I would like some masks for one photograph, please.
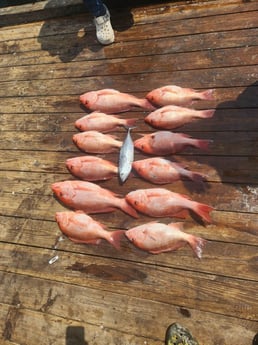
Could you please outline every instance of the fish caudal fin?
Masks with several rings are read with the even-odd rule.
[[[208,89],[208,90],[201,92],[201,99],[204,100],[215,100],[214,93],[214,89]]]
[[[125,122],[125,126],[128,128],[134,127],[136,123],[138,120],[138,118],[132,118],[130,119],[126,119]]]
[[[122,198],[124,199],[120,199],[119,204],[119,208],[125,212],[126,213],[135,218],[139,218],[139,216],[136,210],[131,206],[129,204],[126,200],[126,199]]]
[[[193,146],[202,150],[208,150],[209,148],[210,143],[212,143],[212,140],[201,139],[197,139],[197,141],[196,139]]]
[[[145,99],[140,99],[140,103],[139,106],[147,110],[152,111],[156,110],[157,108],[148,101],[150,100],[143,98]]]
[[[215,112],[215,109],[211,109],[207,110],[203,110],[201,113],[201,117],[204,118],[212,118]]]
[[[206,177],[205,175],[200,173],[194,172],[189,172],[187,175],[191,180],[197,183],[203,183]]]
[[[194,202],[194,207],[192,208],[195,213],[199,215],[202,219],[209,223],[211,223],[211,220],[210,213],[213,209],[214,208],[208,205],[196,202]]]
[[[199,237],[197,237],[193,235],[189,235],[188,238],[188,243],[197,257],[200,259],[201,259],[202,255],[202,250],[204,245],[206,241],[203,239]]]
[[[109,233],[110,234],[108,238],[107,239],[108,242],[112,245],[118,250],[120,250],[121,249],[120,244],[122,237],[124,236],[125,230],[116,230]]]

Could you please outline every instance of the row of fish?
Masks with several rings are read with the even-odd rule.
[[[62,232],[72,241],[76,243],[96,244],[100,244],[103,239],[107,241],[117,249],[120,249],[120,242],[124,234],[136,247],[153,254],[158,254],[164,252],[176,250],[187,244],[191,247],[196,256],[200,259],[202,254],[202,248],[205,242],[202,238],[183,232],[183,223],[170,223],[168,225],[156,222],[151,222],[134,227],[126,231],[124,230],[118,230],[110,231],[106,230],[104,225],[96,221],[92,217],[81,211],[71,212],[73,211],[67,211],[65,212],[56,212],[56,220]]]
[[[87,108],[92,111],[99,111],[110,114],[123,112],[132,110],[135,107],[139,107],[145,110],[154,111],[156,108],[168,105],[180,106],[183,107],[192,105],[195,101],[202,100],[214,100],[213,91],[212,89],[203,91],[199,91],[189,88],[184,88],[173,85],[168,85],[153,90],[146,95],[145,98],[138,98],[130,94],[119,92],[118,90],[110,89],[104,89],[96,91],[90,91],[80,96],[80,102]]]
[[[133,171],[146,180],[154,184],[166,184],[174,182],[181,179],[187,178],[193,181],[202,182],[206,176],[200,173],[188,170],[184,165],[169,160],[162,157],[152,157],[132,162]],[[97,156],[86,155],[72,158],[66,160],[66,168],[76,177],[86,181],[102,181],[111,179],[113,177],[118,175],[118,166],[112,162]],[[129,159],[126,154],[124,159]],[[122,168],[122,178],[124,173]],[[125,171],[125,176],[129,172]],[[121,156],[124,153],[123,150]]]
[[[183,133],[174,133],[166,130],[143,135],[141,138],[134,141],[134,147],[145,153],[155,155],[170,155],[178,153],[189,147],[193,147],[205,150],[207,150],[211,140],[201,139],[195,139]],[[102,154],[115,152],[122,147],[123,143],[122,141],[118,140],[113,136],[108,134],[104,134],[98,131],[92,130],[79,133],[73,135],[73,141],[80,150],[87,153]]]
[[[107,180],[118,174],[123,183],[130,174],[131,166],[138,175],[155,184],[169,183],[185,177],[195,181],[202,181],[204,176],[196,172],[191,172],[181,165],[161,157],[155,157],[134,161],[134,147],[145,153],[163,156],[180,152],[186,147],[191,146],[206,150],[211,141],[191,138],[183,134],[168,131],[200,118],[208,118],[213,116],[214,110],[205,110],[199,111],[185,107],[197,100],[213,100],[213,90],[200,91],[172,86],[166,86],[149,92],[143,99],[111,89],[88,92],[80,97],[80,101],[93,112],[76,121],[75,126],[82,132],[74,135],[73,140],[78,148],[87,153],[107,153],[119,150],[119,167],[109,161],[96,156],[75,157],[67,160],[66,165],[69,171],[81,180],[59,182],[52,184],[52,189],[57,198],[66,206],[74,211],[56,212],[56,219],[60,229],[73,241],[77,243],[91,243],[98,244],[103,238],[119,249],[121,237],[124,235],[139,248],[154,254],[177,249],[188,243],[199,259],[201,255],[205,240],[183,232],[183,223],[172,223],[167,225],[157,222],[152,222],[127,230],[107,231],[104,226],[88,215],[93,213],[111,212],[118,208],[133,217],[138,218],[138,212],[154,217],[173,217],[186,218],[188,211],[193,212],[206,222],[211,222],[210,213],[213,207],[193,201],[189,197],[161,188],[138,189],[130,192],[124,197],[119,197],[111,191],[89,181]],[[137,118],[125,119],[113,114],[130,110],[136,106],[152,112],[143,120],[152,126],[163,130],[145,136],[133,142],[130,135],[130,131],[136,124]],[[123,126],[129,129],[124,143],[113,136],[105,133],[116,130],[118,126]]]
[[[199,119],[211,118],[214,113],[214,109],[202,110],[196,110],[191,108],[179,107],[181,106],[168,105],[151,112],[144,119],[144,121],[152,126],[152,127],[160,129],[171,130],[179,127]],[[115,131],[118,127],[122,126],[127,127],[134,127],[138,119],[136,118],[125,119],[117,115],[107,114],[103,112],[98,111],[94,111],[87,115],[86,115],[79,119],[75,123],[75,127],[82,131],[90,131],[95,130],[104,133]]]
[[[68,180],[65,181],[53,183],[51,187],[57,198],[67,207],[77,210],[81,210],[89,214],[111,212],[118,208],[124,212],[135,218],[139,218],[137,211],[152,217],[175,217],[186,218],[188,209],[202,218],[206,222],[210,223],[211,219],[209,214],[213,207],[192,200],[187,196],[173,192],[165,188],[155,188],[139,189],[130,192],[123,198],[119,197],[113,192],[94,183],[77,180]]]
[[[119,209],[133,217],[138,218],[138,212],[157,218],[162,217],[174,217],[185,218],[189,210],[201,217],[204,222],[211,222],[210,214],[212,207],[197,202],[190,199],[186,196],[172,192],[164,188],[158,188],[140,189],[130,192],[123,198],[119,197],[112,192],[94,183],[84,181],[72,180],[67,181],[52,183],[52,189],[57,198],[66,206],[78,212],[57,212],[56,219],[61,231],[67,235],[72,241],[79,243],[93,243],[97,244],[104,238],[118,249],[122,231],[118,230],[114,232],[108,232],[104,229],[103,225],[93,220],[89,215],[98,213],[109,212]],[[138,247],[151,253],[159,253],[176,249],[188,243],[200,259],[201,256],[201,249],[205,241],[197,237],[187,234],[182,231],[183,223],[172,223],[168,225],[157,222],[151,222],[131,229],[124,232],[131,242]]]

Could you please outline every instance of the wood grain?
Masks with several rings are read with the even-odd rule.
[[[123,6],[117,1],[107,1],[116,37],[115,44],[103,47],[97,43],[93,21],[77,0],[70,0],[64,4],[51,1],[41,1],[31,4],[1,8],[0,45],[0,135],[0,343],[11,345],[32,345],[45,344],[70,345],[75,338],[82,344],[92,345],[101,343],[159,345],[164,344],[165,331],[171,323],[177,322],[188,328],[202,345],[251,344],[258,327],[257,275],[258,219],[257,194],[258,173],[257,162],[258,128],[257,1],[222,0],[201,2],[138,1],[128,0]],[[215,100],[192,104],[195,109],[216,109],[212,119],[196,121],[174,130],[194,137],[213,140],[208,151],[189,149],[168,158],[181,163],[189,169],[207,175],[204,184],[196,184],[186,179],[161,186],[213,207],[211,224],[204,224],[190,212],[184,223],[184,231],[206,239],[202,260],[196,259],[190,247],[186,246],[174,252],[152,255],[138,249],[124,237],[119,252],[104,240],[98,246],[73,243],[63,236],[63,241],[58,241],[62,234],[55,220],[55,212],[68,210],[53,196],[51,183],[76,178],[67,171],[65,162],[68,158],[85,155],[73,143],[72,136],[79,131],[74,127],[75,120],[89,112],[79,104],[79,95],[85,92],[105,88],[113,88],[142,98],[151,89],[168,84],[172,84],[204,90],[214,88]],[[91,215],[110,230],[119,229],[127,230],[134,226],[155,220],[166,223],[178,221],[175,217],[156,219],[140,214],[137,220],[117,209],[113,212]],[[116,177],[98,184],[123,196],[137,188],[153,188],[152,184],[133,174],[122,186]],[[119,116],[126,118],[138,118],[137,127],[132,132],[133,140],[156,130],[143,121],[148,112],[135,108]],[[117,152],[100,156],[117,164],[119,156]],[[121,127],[113,133],[122,141],[125,136],[125,130]],[[139,151],[135,151],[135,161],[148,156]],[[50,266],[49,260],[56,255],[59,259]]]

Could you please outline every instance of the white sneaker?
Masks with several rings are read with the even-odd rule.
[[[106,9],[106,14],[102,16],[96,17],[94,19],[94,23],[96,27],[96,35],[99,42],[100,43],[104,45],[107,45],[113,43],[115,39],[114,34],[114,33],[110,20],[110,14],[107,8]]]

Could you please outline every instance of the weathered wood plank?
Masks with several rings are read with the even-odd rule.
[[[132,93],[141,92],[147,93],[149,91],[160,86],[168,84],[173,80],[173,84],[185,87],[201,88],[244,87],[248,87],[257,82],[258,74],[258,66],[241,66],[235,67],[215,68],[211,70],[204,69],[194,70],[174,71],[170,73],[164,72],[129,74],[126,78],[122,75],[109,75],[89,77],[67,78],[58,79],[58,84],[62,87],[56,87],[57,80],[53,79],[46,79],[43,84],[42,80],[18,81],[13,81],[0,83],[0,97],[7,97],[2,101],[4,113],[6,105],[10,102],[9,97],[38,97],[37,102],[44,96],[57,96],[57,101],[66,95],[74,95],[74,98],[80,94],[90,90],[95,90],[105,88],[111,88]],[[216,95],[219,102],[219,95]],[[33,101],[31,100],[32,105],[33,107]],[[46,102],[45,98],[42,100]],[[73,110],[78,111],[78,109]]]
[[[185,35],[202,33],[206,32],[207,33],[222,31],[222,36],[224,31],[230,30],[235,30],[247,28],[249,29],[256,28],[253,12],[245,12],[241,22],[237,14],[227,14],[219,16],[206,17],[202,18],[198,17],[198,25],[196,25],[196,20],[195,18],[187,20],[183,19],[181,20],[171,21],[171,17],[169,17],[171,32],[170,36],[175,37]],[[69,47],[71,52],[71,42],[74,42],[78,50],[78,43],[82,42],[84,47],[90,45],[95,45],[96,41],[93,24],[91,23],[92,28],[90,32],[87,32],[87,42],[83,41],[81,35],[76,33],[56,36],[56,29],[54,36],[49,36],[49,26],[42,26],[37,39],[21,40],[9,40],[2,43],[0,53],[18,53],[25,50],[45,49],[51,52],[51,55],[56,55],[62,46]],[[159,25],[154,33],[152,27],[153,23],[137,26],[139,25],[134,25],[126,30],[117,32],[117,42],[122,42],[148,39],[150,36],[153,39],[157,38],[168,37],[167,22],[165,21],[159,20]],[[81,29],[85,26],[85,19],[82,18]],[[65,54],[62,60],[65,61]],[[114,48],[110,47],[111,51]]]
[[[128,298],[114,292],[110,293],[74,285],[69,286],[60,282],[51,282],[36,278],[0,272],[1,280],[4,284],[0,284],[1,307],[1,321],[11,308],[17,308],[17,312],[26,314],[30,310],[31,315],[36,314],[43,311],[50,316],[62,319],[69,315],[72,326],[77,322],[81,326],[85,326],[85,334],[86,340],[90,340],[89,336],[93,330],[98,333],[99,341],[102,342],[102,335],[105,329],[112,333],[119,332],[125,343],[127,334],[131,334],[131,343],[136,340],[143,341],[140,337],[144,337],[149,343],[163,344],[165,331],[169,324],[175,320],[189,328],[201,344],[214,344],[218,338],[221,344],[226,344],[230,341],[238,341],[240,334],[243,341],[250,343],[258,324],[255,322],[218,315],[192,309],[186,309],[163,303],[131,297],[129,306]],[[213,332],[209,332],[210,324],[214,325]],[[65,334],[60,334],[60,339],[64,339]],[[8,292],[2,287],[9,286]],[[27,293],[29,284],[31,293]],[[109,307],[114,303],[114,309]]]
[[[11,344],[26,344],[30,345],[38,343],[39,338],[43,338],[41,342],[42,345],[47,345],[53,342],[58,345],[68,344],[75,341],[83,341],[83,344],[91,343],[97,340],[101,342],[104,339],[110,343],[114,341],[118,342],[121,341],[125,344],[131,344],[132,341],[139,342],[143,342],[147,339],[134,335],[108,328],[104,328],[103,324],[97,325],[93,325],[88,321],[76,321],[68,320],[62,316],[58,317],[54,315],[42,312],[45,310],[34,311],[22,308],[23,307],[8,306],[1,304],[1,308],[0,321],[3,326],[3,332],[0,336],[0,341],[11,340]],[[162,343],[156,339],[149,339],[153,345]],[[23,332],[26,328],[26,333]]]
[[[236,228],[237,232],[241,229],[246,232],[257,234],[257,230],[255,230],[257,206],[256,200],[257,198],[257,187],[250,185],[242,185],[236,186],[228,184],[209,184],[209,189],[200,193],[185,187],[183,183],[174,183],[172,191],[179,193],[183,193],[189,195],[193,200],[209,204],[215,208],[212,214],[212,222],[218,226]],[[34,190],[28,182],[26,192],[21,193],[13,188],[8,192],[2,192],[1,197],[1,215],[4,216],[29,218],[41,220],[54,220],[55,212],[66,210],[52,195],[51,188],[51,183],[35,186]],[[127,229],[137,224],[153,220],[153,218],[141,215],[138,220],[136,220],[118,210],[116,212],[100,215],[100,214],[94,216],[102,221],[110,227]],[[135,180],[132,187],[131,185],[119,188],[118,184],[109,185],[101,185],[125,196],[130,191],[139,188],[148,188],[148,185],[142,183],[138,185],[139,181]],[[240,220],[242,216],[243,219],[254,219],[254,225],[249,220],[245,226]],[[239,218],[233,215],[228,215],[228,212],[239,212],[243,215]],[[187,221],[199,223],[197,218],[188,216]],[[157,220],[168,222],[170,218],[166,219],[156,219]],[[55,180],[53,175],[53,183],[61,180]],[[176,217],[171,219],[175,221]],[[255,238],[253,244],[256,244]]]
[[[212,56],[213,50],[227,48],[238,48],[250,46],[257,46],[258,42],[258,29],[255,28],[251,29],[245,29],[234,31],[228,31],[208,33],[201,33],[194,35],[184,35],[183,40],[181,36],[164,38],[158,38],[153,41],[147,40],[124,42],[118,42],[111,46],[104,49],[87,49],[84,39],[72,39],[68,36],[53,36],[48,43],[48,50],[40,50],[40,47],[36,47],[36,41],[25,39],[11,43],[8,47],[1,44],[0,50],[2,46],[0,65],[1,67],[40,64],[44,64],[60,62],[60,58],[65,59],[67,63],[72,60],[74,62],[89,60],[90,61],[100,60],[106,57],[110,59],[126,57],[149,56],[157,54],[165,54],[186,53],[197,50],[203,52],[207,50]]]
[[[31,186],[27,185],[32,181],[34,186],[41,185],[48,181],[59,180],[72,177],[68,172],[65,166],[66,159],[83,155],[83,153],[52,152],[48,151],[44,152],[30,151],[12,151],[8,152],[8,158],[5,150],[0,151],[0,175],[2,183],[1,188],[2,191],[11,191],[13,186],[16,191],[24,191]],[[256,184],[258,175],[257,166],[257,157],[250,158],[237,156],[222,156],[218,158],[217,156],[184,156],[175,155],[173,160],[185,166],[190,170],[199,172],[206,175],[206,182],[214,182],[252,184]],[[108,159],[117,165],[118,159],[116,153],[109,156],[102,155],[103,158]],[[141,159],[144,157],[136,153],[135,160]],[[117,183],[116,177],[112,183]],[[128,181],[134,178],[133,174]],[[132,184],[136,181],[132,180]]]
[[[68,63],[64,67],[62,63],[51,65],[47,64],[15,67],[0,69],[0,79],[6,81],[39,80],[70,78],[82,77],[89,77],[101,75],[105,76],[107,72],[111,75],[116,75],[161,72],[171,72],[207,68],[212,68],[233,66],[256,65],[258,54],[258,46],[253,47],[247,47],[231,49],[224,49],[212,51],[181,53],[176,54],[154,55],[140,57],[136,57],[120,59],[89,61],[83,61],[79,64],[74,62]],[[170,62],[168,65],[168,59]]]
[[[208,226],[203,227],[190,220],[186,220],[185,225],[186,231],[192,232],[209,240],[244,244],[248,244],[253,246],[257,245],[257,229],[258,219],[257,215],[246,213],[227,212],[213,211],[212,215],[213,223]],[[38,244],[45,248],[52,248],[56,240],[61,233],[51,214],[49,214],[49,221],[46,216],[43,220],[30,218],[26,216],[11,217],[7,215],[1,216],[1,241],[4,241],[32,245]],[[105,214],[98,214],[91,217],[98,219],[109,228],[112,229],[124,227],[126,229],[151,220],[149,218],[142,216],[137,220],[131,220],[126,223],[121,219]],[[63,247],[66,251],[71,248],[71,251],[80,252],[95,253],[95,247],[76,246],[67,240]],[[164,219],[165,224],[172,220]],[[106,245],[107,248],[111,246]]]
[[[77,131],[74,126],[76,120],[87,114],[83,109],[81,112],[60,114],[61,113],[36,114],[32,116],[26,113],[22,114],[0,114],[0,119],[1,125],[0,132],[9,131],[13,132],[17,131],[21,131],[64,132],[68,132],[72,130],[76,133]],[[200,130],[204,132],[207,131],[211,132],[214,131],[246,131],[246,132],[258,130],[257,111],[255,108],[237,109],[239,108],[227,109],[217,108],[213,117],[213,118],[202,120],[200,119],[174,130],[177,132],[192,132],[193,137],[195,131],[199,132]],[[126,112],[128,113],[118,115],[122,118],[138,118],[137,124],[137,131],[142,133],[148,131],[153,131],[156,129],[150,127],[144,122],[144,118],[147,114],[144,112]],[[124,133],[124,128],[122,127],[115,130]]]
[[[179,20],[174,21],[176,22],[170,22],[170,29],[173,35],[183,35],[191,33],[194,34],[202,32],[209,32],[229,30],[234,30],[246,28],[256,28],[256,23],[253,10],[250,12],[246,12],[241,15],[228,13],[222,15],[202,17],[198,18],[198,25],[196,25],[196,18],[189,19],[186,21],[185,19]],[[119,39],[124,40],[122,41],[132,40],[133,37],[137,37],[138,40],[146,38],[146,36],[154,38],[159,37],[167,37],[168,34],[162,29],[162,22],[155,28],[155,32],[151,29],[151,25],[146,24],[141,26],[141,30],[136,26],[132,26],[127,30],[120,32]],[[243,23],[241,19],[244,21]]]
[[[21,6],[13,6],[2,8],[0,8],[1,22],[1,26],[8,26],[15,25],[42,20],[53,18],[64,15],[68,15],[83,12],[84,8],[81,2],[77,2],[73,4],[70,4],[67,0],[62,2],[62,6],[57,6],[57,3],[52,1],[42,1],[34,3],[24,4]]]
[[[213,142],[209,145],[209,149],[204,151],[196,148],[186,148],[182,154],[187,155],[191,154],[198,155],[237,156],[242,156],[247,155],[250,157],[256,157],[258,150],[258,137],[257,132],[242,132],[238,131],[236,137],[236,132],[232,131],[231,133],[225,132],[194,132],[193,134],[190,132],[180,131],[184,133],[192,134],[193,138],[213,140]],[[79,151],[71,139],[76,132],[29,132],[17,131],[15,132],[2,132],[0,140],[0,149],[26,150],[44,151],[63,151],[72,152],[76,155]],[[123,141],[125,134],[120,132],[117,136],[117,140]],[[139,133],[135,132],[132,135],[134,141],[140,137]],[[105,156],[108,158],[108,154]]]
[[[236,187],[233,185],[228,184],[224,186],[223,184],[211,183],[207,184],[207,190],[195,191],[193,186],[186,183],[179,183],[173,183],[173,190],[174,192],[187,194],[195,200],[199,202],[210,204],[219,211],[229,211],[253,213],[257,212],[257,206],[255,202],[257,189],[255,186],[251,186],[241,185]],[[60,208],[63,208],[52,196],[50,185],[43,185],[34,189],[27,186],[26,193],[22,193],[16,192],[14,188],[8,193],[2,193],[1,198],[1,209],[6,211],[1,211],[1,215],[20,216],[26,217],[26,211],[27,215],[35,219],[42,219],[46,216],[48,220],[51,214],[52,214]],[[102,186],[122,195],[126,195],[130,191],[139,188],[149,188],[154,186],[137,179],[133,179],[133,189],[131,184],[121,187],[118,182],[101,184]],[[65,180],[65,178],[57,181],[51,176],[53,180],[52,183]],[[227,195],[220,195],[223,191]],[[171,189],[167,185],[166,189]]]
[[[1,242],[5,242],[10,243],[48,249],[52,251],[48,259],[57,254],[61,257],[63,252],[81,254],[109,258],[115,260],[119,259],[129,261],[168,267],[184,270],[196,270],[200,272],[225,276],[240,279],[245,279],[256,281],[257,269],[257,258],[256,256],[258,243],[257,238],[258,233],[257,230],[251,231],[254,226],[238,229],[233,226],[241,219],[239,214],[238,218],[233,214],[231,222],[234,218],[235,224],[230,224],[230,220],[226,225],[220,224],[203,227],[196,225],[192,222],[185,223],[185,231],[202,237],[208,240],[203,250],[203,257],[200,263],[195,258],[190,248],[186,247],[175,252],[156,255],[151,255],[139,250],[132,245],[125,239],[122,242],[122,251],[116,251],[109,244],[104,241],[99,246],[74,244],[67,239],[58,243],[58,250],[53,249],[56,244],[61,233],[56,223],[44,220],[43,221],[21,218],[17,218],[1,217]],[[143,220],[137,224],[144,224]],[[244,214],[241,214],[243,223]],[[92,218],[99,219],[96,215]],[[246,216],[246,220],[252,217]],[[216,267],[213,266],[216,259]],[[114,227],[116,224],[109,224]],[[237,243],[233,243],[237,239]]]
[[[129,297],[137,297],[184,307],[223,314],[229,316],[235,316],[237,309],[239,318],[257,321],[258,309],[257,301],[253,293],[258,282],[243,279],[231,279],[223,276],[204,274],[194,271],[181,271],[170,268],[134,263],[132,267],[130,262],[94,257],[78,254],[60,252],[60,258],[53,266],[49,267],[48,261],[53,251],[38,248],[7,244],[3,244],[1,248],[2,258],[0,265],[1,271],[19,274],[89,287],[103,291],[114,291]],[[173,289],[170,288],[173,281]]]
[[[145,6],[139,7],[139,0],[132,7],[128,2],[128,6],[123,9],[119,6],[117,9],[113,4],[114,0],[111,0],[110,8],[115,25],[125,26],[125,22],[123,17],[128,17],[128,11],[130,11],[135,26],[136,25],[150,22],[172,20],[184,19],[198,17],[205,17],[210,14],[214,16],[227,13],[237,13],[257,10],[257,5],[255,1],[250,1],[247,3],[239,3],[239,1],[229,1],[226,3],[223,1],[214,1],[190,3],[181,1],[177,2],[172,2],[166,1],[161,8],[159,4],[153,4],[148,0],[148,7]],[[9,13],[11,15],[13,14],[17,16],[10,16],[9,25],[13,24],[12,27],[2,28],[1,31],[5,33],[4,36],[0,35],[0,40],[10,40],[14,36],[20,39],[27,37],[38,36],[38,23],[28,24],[31,20],[35,21],[40,19],[39,13],[45,11],[48,18],[56,16],[57,12],[53,11],[53,7],[59,7],[60,3],[52,2],[49,7],[42,0],[40,4],[36,3],[20,6],[5,8],[0,9],[2,18],[2,26],[4,23],[4,15]],[[85,21],[84,25],[89,26],[85,18],[86,13],[82,16],[65,18],[64,16],[68,14],[67,10],[63,8],[62,16],[57,19],[47,20],[50,25],[49,30],[55,26],[58,26],[60,32],[67,33],[67,26],[71,30],[76,31],[82,27],[80,21]],[[19,19],[26,24],[22,26],[15,26],[18,22],[11,22],[19,16],[21,11],[30,13],[30,17],[23,18]],[[74,6],[75,13],[78,14],[78,7]],[[78,1],[74,0],[74,5],[78,5]],[[68,11],[72,12],[72,7],[69,7]],[[80,10],[83,11],[80,0]],[[52,34],[57,32],[53,29]],[[32,12],[36,10],[36,15]],[[70,27],[66,24],[72,24]],[[31,13],[34,14],[32,19]]]
[[[108,47],[100,47],[96,41],[94,25],[88,13],[39,22],[39,10],[29,16],[38,22],[0,28],[1,129],[0,150],[0,242],[1,252],[0,273],[0,324],[2,341],[9,345],[20,344],[35,345],[48,328],[48,335],[42,342],[65,342],[65,332],[68,325],[84,327],[87,343],[104,342],[129,344],[146,342],[157,345],[164,343],[164,330],[173,321],[181,322],[190,328],[203,345],[217,344],[251,343],[257,328],[258,302],[255,294],[257,283],[258,212],[257,203],[257,89],[257,1],[244,2],[219,0],[201,3],[169,2],[139,7],[115,8],[111,5],[112,20],[116,33],[116,42]],[[54,219],[55,211],[67,210],[54,197],[50,188],[52,182],[73,178],[64,167],[67,158],[83,154],[71,143],[72,134],[76,133],[73,122],[86,111],[80,107],[78,97],[81,93],[106,87],[111,87],[143,97],[149,89],[171,83],[198,89],[215,88],[216,98],[214,102],[196,103],[195,108],[217,108],[214,117],[208,121],[198,121],[176,131],[214,140],[209,152],[190,150],[173,158],[187,164],[189,168],[207,174],[207,180],[202,187],[188,181],[180,181],[163,187],[188,195],[195,200],[213,205],[212,224],[204,226],[191,214],[185,221],[185,231],[207,239],[202,260],[197,260],[188,246],[174,253],[150,255],[137,249],[124,238],[121,251],[117,251],[105,241],[100,246],[76,245],[67,239],[59,244],[55,253],[54,246],[61,233]],[[113,229],[120,228],[125,229],[154,219],[142,215],[136,220],[118,210],[109,214],[99,214],[92,217]],[[116,178],[100,185],[123,195],[134,189],[154,186],[136,177],[131,177],[122,187]],[[136,139],[140,133],[154,131],[142,121],[146,113],[136,109],[121,116],[139,117],[138,128],[131,134]],[[50,266],[47,261],[57,253],[60,259]],[[102,156],[117,163],[118,154]],[[120,139],[124,138],[125,131],[121,129],[116,133]],[[136,159],[146,157],[137,151]],[[172,220],[165,218],[159,220],[166,223]],[[36,330],[30,338],[32,326]]]

